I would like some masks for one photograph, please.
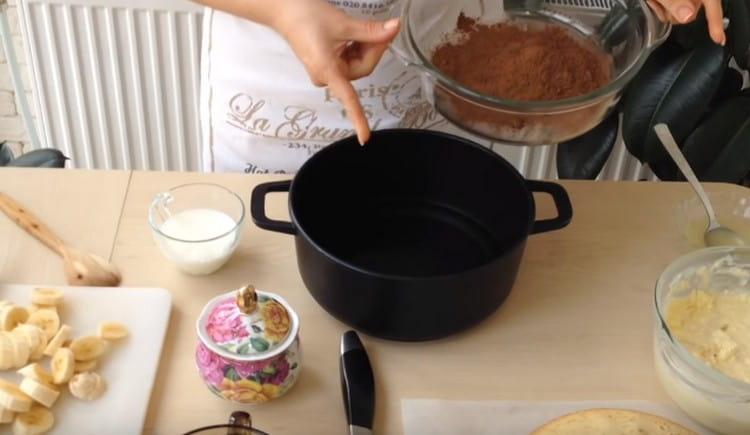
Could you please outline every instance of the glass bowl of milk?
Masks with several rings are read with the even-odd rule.
[[[155,242],[164,256],[181,270],[192,275],[206,275],[214,272],[223,266],[229,259],[238,245],[245,214],[245,207],[240,197],[228,189],[219,185],[206,183],[196,183],[182,185],[156,195],[149,209],[149,221]]]

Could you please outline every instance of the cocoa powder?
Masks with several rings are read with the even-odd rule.
[[[609,83],[612,75],[612,57],[593,44],[571,35],[565,28],[555,25],[533,25],[509,22],[485,25],[461,13],[456,26],[458,37],[437,46],[432,56],[432,64],[449,77],[466,87],[482,94],[508,100],[523,101],[552,101],[585,95]],[[437,84],[434,89],[436,106],[445,117],[464,128],[489,138],[524,143],[549,143],[550,138],[560,141],[570,139],[595,126],[604,116],[613,103],[614,98],[602,100],[580,109],[551,114],[522,114],[488,109],[459,96],[441,84]]]
[[[484,94],[509,100],[528,101],[558,100],[583,95],[593,91],[608,83],[611,75],[609,56],[585,46],[574,38],[566,29],[553,25],[545,25],[536,29],[525,28],[512,23],[480,24],[473,19],[460,14],[456,29],[463,34],[458,42],[441,44],[434,52],[432,62],[443,73],[467,87]]]

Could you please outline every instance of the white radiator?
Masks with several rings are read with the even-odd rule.
[[[25,40],[27,62],[30,66],[32,86],[41,139],[45,146],[58,148],[71,158],[71,167],[99,169],[200,170],[199,78],[200,66],[201,7],[185,0],[18,0],[21,28]],[[540,179],[556,179],[555,146],[529,148],[490,144],[491,148],[512,162],[525,177]],[[632,159],[620,142],[599,179],[636,180],[651,177],[649,172]]]
[[[138,1],[78,0],[73,4],[66,1],[19,0],[19,12],[33,88],[41,139],[45,145],[60,149],[71,158],[71,166],[80,168],[121,169],[195,170],[200,168],[198,109],[201,8],[194,4],[180,1]]]

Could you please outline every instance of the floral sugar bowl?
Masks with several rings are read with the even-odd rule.
[[[205,306],[197,322],[199,341],[196,352],[196,360],[198,371],[210,390],[220,397],[237,403],[248,404],[262,403],[282,396],[293,386],[300,372],[299,325],[298,316],[284,300],[277,295],[256,290],[251,285],[214,298]]]

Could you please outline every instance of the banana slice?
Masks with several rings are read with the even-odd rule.
[[[26,324],[38,326],[45,334],[48,340],[52,339],[60,328],[60,318],[56,311],[50,310],[38,310],[31,314],[27,319]]]
[[[98,365],[98,360],[94,359],[94,360],[75,362],[75,367],[74,372],[77,373],[92,371],[96,369]]]
[[[31,408],[32,402],[31,398],[21,391],[17,385],[7,381],[0,379],[0,407],[15,412],[26,412]]]
[[[29,314],[25,308],[11,304],[0,308],[0,329],[4,331],[12,331],[17,326],[27,321]]]
[[[113,341],[121,339],[127,336],[129,332],[126,326],[118,322],[113,322],[103,322],[99,325],[98,330],[98,336],[104,340]]]
[[[32,304],[31,306],[27,307],[27,311],[28,311],[30,315],[37,311],[42,310],[47,310],[51,311],[58,312],[56,306],[48,306]]]
[[[24,379],[19,386],[19,389],[35,401],[49,408],[52,406],[59,396],[59,391],[32,378],[24,378]]]
[[[62,384],[70,380],[70,378],[74,375],[75,363],[75,358],[73,352],[68,348],[60,348],[53,357],[50,364],[54,382],[56,384]]]
[[[106,389],[106,385],[103,379],[98,374],[91,372],[85,372],[74,375],[68,383],[69,390],[74,397],[84,400],[94,400],[100,397]]]
[[[13,342],[6,332],[2,332],[4,333],[0,333],[0,370],[5,370],[9,369],[13,367],[15,363],[15,351]]]
[[[38,327],[34,325],[25,324],[17,326],[13,331],[13,334],[17,334],[25,338],[29,344],[30,350],[30,355],[29,360],[36,361],[40,359],[47,344],[47,339],[45,333]]]
[[[54,426],[54,416],[49,410],[41,407],[35,406],[27,412],[25,412],[16,416],[13,426],[13,435],[40,435],[49,431]]]
[[[69,339],[71,334],[72,328],[67,325],[62,325],[53,338],[49,342],[42,353],[47,356],[54,356],[58,349],[62,348],[65,341]]]
[[[50,288],[37,288],[32,291],[31,298],[32,303],[37,305],[46,306],[55,306],[59,305],[62,301],[64,296],[63,292],[59,290]]]
[[[9,301],[5,300],[0,300],[0,308],[3,308],[5,306],[13,304]]]
[[[2,407],[0,407],[0,424],[3,424],[12,423],[15,417],[15,412],[6,409]]]
[[[31,350],[28,341],[24,338],[14,334],[7,332],[3,332],[11,341],[13,345],[14,349],[14,368],[20,368],[27,364],[29,359]]]
[[[17,373],[25,377],[31,378],[36,380],[47,385],[52,386],[53,384],[53,376],[38,363],[33,363],[24,367],[17,371]]]
[[[106,352],[107,343],[103,340],[96,336],[84,336],[73,341],[70,345],[70,349],[73,351],[76,361],[87,361],[98,358]]]

